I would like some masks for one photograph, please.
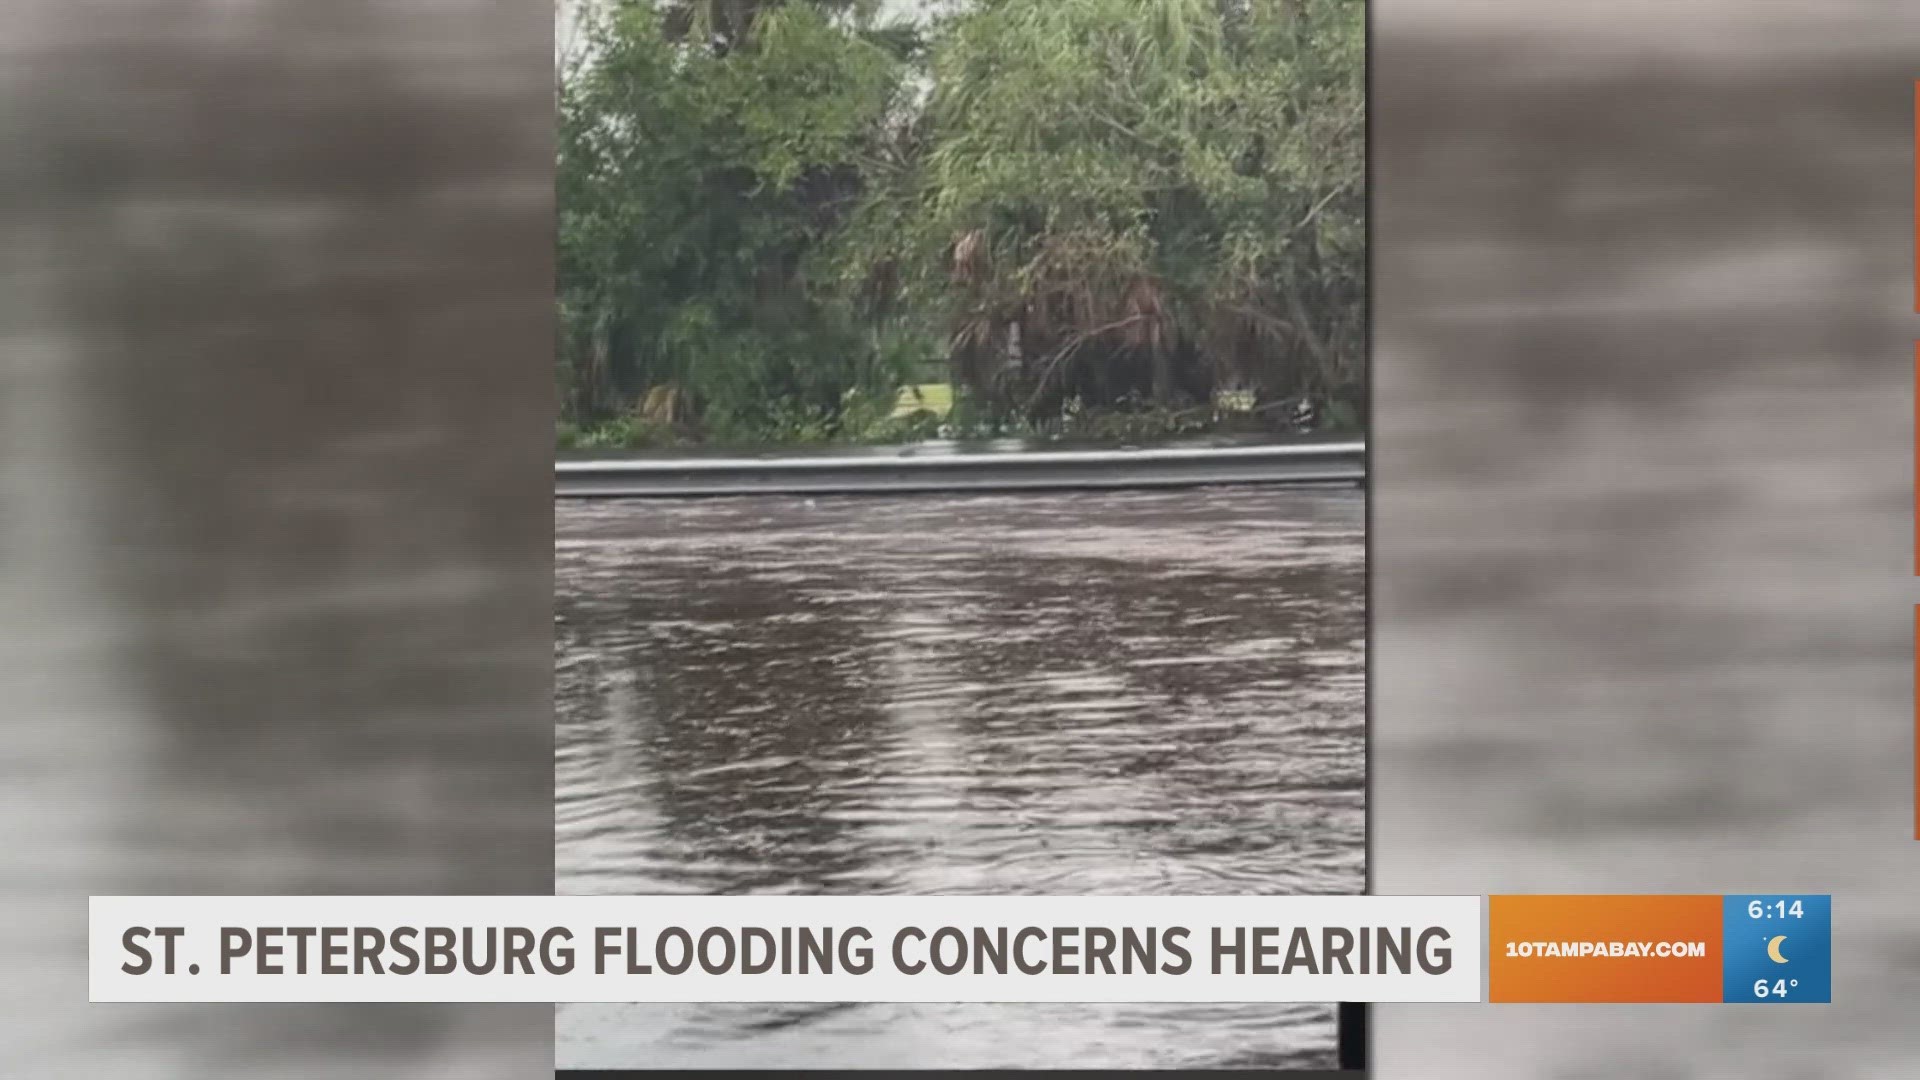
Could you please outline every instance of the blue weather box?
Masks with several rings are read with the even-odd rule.
[[[1831,1003],[1831,895],[1796,894],[1747,894],[1723,896],[1723,998],[1724,1002],[1763,1003]]]

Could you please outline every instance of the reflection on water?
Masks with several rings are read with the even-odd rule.
[[[557,886],[564,893],[1131,894],[1340,893],[1364,888],[1364,505],[1357,495],[1221,488],[1214,491],[876,500],[785,498],[561,505],[556,524]],[[833,1067],[1331,1067],[1335,1040],[1331,1005],[576,1005],[558,1009],[558,1060],[563,1067],[664,1066]]]

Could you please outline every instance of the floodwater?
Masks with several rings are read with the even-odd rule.
[[[556,884],[562,894],[1252,894],[1361,892],[1365,882],[1365,506],[1358,493],[1224,487],[1190,491],[905,498],[749,498],[690,502],[567,503],[556,507]],[[557,1007],[557,1060],[562,1067],[1333,1067],[1336,1031],[1332,1005],[594,1005]]]

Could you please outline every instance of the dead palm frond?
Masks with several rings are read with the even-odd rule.
[[[635,411],[640,418],[649,422],[666,424],[678,422],[692,415],[692,397],[686,390],[674,383],[662,383],[649,388]]]

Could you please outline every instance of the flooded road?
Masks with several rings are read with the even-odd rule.
[[[1364,888],[1364,506],[1359,494],[1243,488],[1196,491],[885,499],[775,498],[556,506],[556,882],[560,893],[1153,894],[1344,893]],[[1332,1005],[561,1005],[557,1013],[557,1060],[562,1067],[1332,1067],[1336,1032]]]

